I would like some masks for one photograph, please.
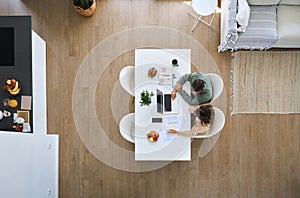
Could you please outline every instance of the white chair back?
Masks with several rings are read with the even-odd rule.
[[[133,66],[127,66],[123,68],[122,68],[121,72],[120,70],[119,79],[120,83],[123,89],[131,95],[134,96],[134,90],[135,72],[135,67]]]
[[[210,102],[210,103],[217,99],[221,94],[223,90],[224,86],[223,80],[222,79],[219,75],[212,73],[206,73],[208,74],[204,74],[210,79],[212,85],[213,93],[213,97]]]
[[[219,109],[217,107],[213,107],[214,111],[214,117],[211,124],[209,129],[206,133],[200,134],[196,136],[192,136],[192,138],[208,138],[213,136],[220,132],[223,128],[225,124],[225,116],[223,112]]]
[[[121,119],[119,126],[119,129],[122,136],[124,138],[128,141],[134,143],[135,143],[135,115],[134,113],[130,113],[126,115]]]

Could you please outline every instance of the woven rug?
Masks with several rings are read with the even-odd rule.
[[[256,113],[273,114],[285,114],[300,113],[300,51],[239,51],[234,53],[233,57],[231,79],[231,114],[252,114]]]

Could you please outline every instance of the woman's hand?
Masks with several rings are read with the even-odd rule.
[[[172,134],[177,134],[177,131],[174,129],[168,129],[167,131]]]

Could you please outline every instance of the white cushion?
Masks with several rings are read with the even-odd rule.
[[[278,3],[280,4],[293,5],[300,5],[300,0],[282,0]]]
[[[237,23],[241,26],[238,29],[239,32],[245,32],[246,29],[248,25],[250,14],[250,8],[246,0],[238,0],[238,10],[236,15],[236,19]]]
[[[278,4],[280,0],[247,0],[249,5],[276,5]]]
[[[280,5],[279,4],[277,12],[278,24],[278,39],[274,46],[275,47],[295,47],[300,46],[300,6]]]

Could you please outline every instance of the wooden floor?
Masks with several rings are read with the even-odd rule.
[[[93,197],[173,197],[180,197],[235,198],[258,197],[281,198],[295,198],[300,196],[300,115],[239,115],[229,116],[229,96],[231,53],[227,52],[220,54],[216,53],[219,40],[219,23],[220,15],[217,14],[211,29],[201,23],[192,34],[192,18],[186,14],[191,9],[180,0],[97,0],[97,10],[94,16],[87,18],[82,17],[74,11],[70,0],[0,0],[0,15],[32,15],[32,27],[47,43],[47,85],[48,133],[60,134],[59,194],[60,198]],[[198,158],[197,154],[201,140],[194,141],[192,145],[193,159],[189,162],[174,162],[162,168],[153,171],[137,173],[122,171],[110,167],[101,162],[92,155],[82,143],[76,130],[72,112],[72,99],[73,83],[80,64],[88,53],[92,49],[101,41],[113,34],[131,28],[144,26],[156,26],[173,28],[191,36],[203,45],[218,66],[224,80],[227,101],[226,124],[216,145],[204,158]],[[118,131],[118,123],[111,119],[110,100],[111,89],[118,78],[118,73],[123,65],[134,65],[134,55],[132,50],[118,57],[110,64],[97,84],[97,116],[111,141],[129,150],[133,150],[134,146],[122,139]]]

